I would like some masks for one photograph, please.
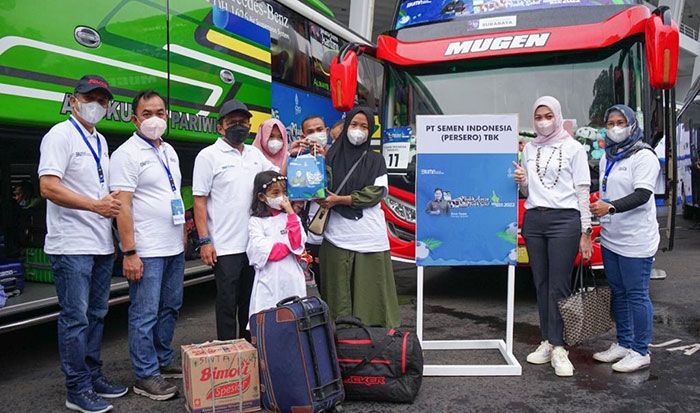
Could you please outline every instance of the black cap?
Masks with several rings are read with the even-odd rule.
[[[109,85],[105,79],[100,76],[96,75],[84,75],[78,82],[75,88],[75,92],[82,93],[88,93],[92,91],[97,89],[101,89],[105,91],[109,98],[109,99],[113,99],[113,96],[109,88]]]
[[[235,99],[227,101],[222,104],[219,110],[219,116],[218,120],[220,121],[226,116],[231,113],[236,112],[241,112],[247,116],[248,118],[252,118],[252,113],[248,109],[246,105]]]

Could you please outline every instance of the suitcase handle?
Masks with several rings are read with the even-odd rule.
[[[301,300],[299,296],[290,296],[292,297],[288,297],[280,301],[276,304],[276,307],[280,307],[286,304],[291,303],[297,302]]]

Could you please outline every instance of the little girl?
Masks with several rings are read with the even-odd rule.
[[[250,315],[272,307],[285,298],[293,296],[306,297],[306,285],[304,275],[297,258],[303,253],[306,239],[300,220],[286,196],[286,177],[274,171],[266,171],[257,174],[254,180],[254,189],[251,218],[249,222],[249,240],[246,252],[251,265],[255,268],[256,273],[250,301]]]

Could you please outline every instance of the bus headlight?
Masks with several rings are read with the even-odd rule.
[[[398,217],[406,222],[414,224],[416,220],[415,219],[416,216],[415,207],[395,197],[388,195],[384,200],[385,203],[392,212]]]

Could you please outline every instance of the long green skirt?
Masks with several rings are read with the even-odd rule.
[[[366,325],[379,325],[391,328],[400,327],[400,314],[390,253],[388,251],[373,253],[360,253],[340,248],[324,240],[320,249],[320,263],[322,278],[322,297],[329,306],[332,319],[342,315],[351,315],[361,319]]]

